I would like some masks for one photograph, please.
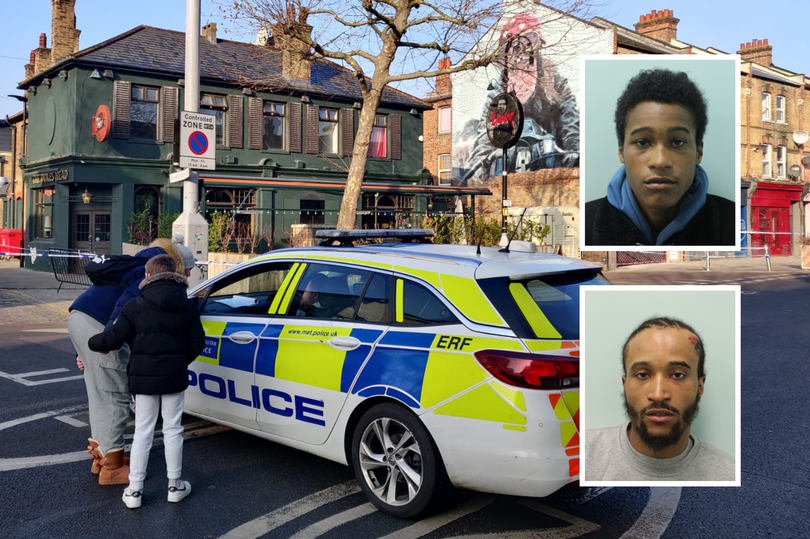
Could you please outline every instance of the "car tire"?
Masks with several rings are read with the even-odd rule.
[[[374,406],[362,415],[353,432],[351,447],[352,465],[361,488],[370,501],[384,513],[399,518],[411,518],[423,515],[435,509],[448,482],[443,463],[432,438],[417,416],[402,406],[394,403],[385,403]],[[391,477],[395,480],[392,490]]]

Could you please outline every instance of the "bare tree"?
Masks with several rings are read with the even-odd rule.
[[[303,60],[323,58],[343,64],[355,74],[363,100],[347,181],[338,221],[337,229],[354,229],[356,221],[356,212],[367,160],[375,114],[386,86],[400,82],[471,70],[491,65],[509,65],[510,58],[537,53],[553,44],[539,42],[533,50],[519,47],[502,47],[481,41],[510,6],[531,6],[536,0],[513,0],[503,3],[499,0],[230,0],[220,6],[225,17],[250,29],[270,29],[277,48],[295,53]],[[570,16],[585,17],[592,4],[591,0],[551,0],[542,3],[552,8],[543,24]],[[448,55],[460,59],[453,66],[438,68],[438,59]],[[512,40],[521,37],[514,33]]]

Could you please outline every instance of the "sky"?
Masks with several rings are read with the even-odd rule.
[[[765,3],[741,0],[672,0],[658,3],[648,0],[595,0],[594,14],[630,29],[642,14],[655,10],[671,9],[679,20],[678,39],[701,48],[713,47],[731,53],[737,52],[741,43],[766,38],[773,47],[773,61],[776,66],[810,76],[810,56],[807,52],[807,37],[801,37],[810,18],[810,1],[772,0]],[[76,0],[77,27],[81,30],[80,49],[84,49],[142,24],[179,31],[185,30],[185,2],[181,0],[140,0],[136,3],[107,0]],[[24,79],[24,66],[28,61],[30,51],[37,47],[40,33],[45,32],[51,45],[51,2],[47,0],[25,0],[26,17],[14,16],[8,19],[0,34],[0,118],[21,111],[21,103],[5,96],[23,93],[15,87]],[[220,38],[253,42],[253,36],[238,35],[220,16],[214,0],[202,0],[201,24],[217,22]],[[425,82],[409,82],[399,88],[422,98],[431,89]],[[0,0],[0,5],[14,3],[20,0]]]

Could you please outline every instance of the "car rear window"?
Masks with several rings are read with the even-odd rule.
[[[522,283],[534,301],[541,309],[550,323],[560,334],[562,339],[579,339],[579,311],[580,304],[579,287],[583,285],[609,285],[608,281],[599,274],[579,275],[580,276],[566,274],[533,279]]]
[[[579,287],[583,285],[607,285],[611,284],[601,274],[590,271],[576,271],[557,275],[545,276],[515,282],[505,278],[482,279],[479,283],[489,299],[518,337],[531,339],[544,338],[571,340],[579,340],[579,308],[580,302]],[[525,301],[534,302],[553,328],[553,335],[538,335],[536,330],[540,325],[537,320],[528,320],[509,287],[523,287]]]

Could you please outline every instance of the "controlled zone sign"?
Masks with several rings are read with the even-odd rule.
[[[216,132],[215,117],[211,115],[193,112],[181,111],[180,118],[180,156],[179,166],[187,168],[211,170],[215,169]]]

